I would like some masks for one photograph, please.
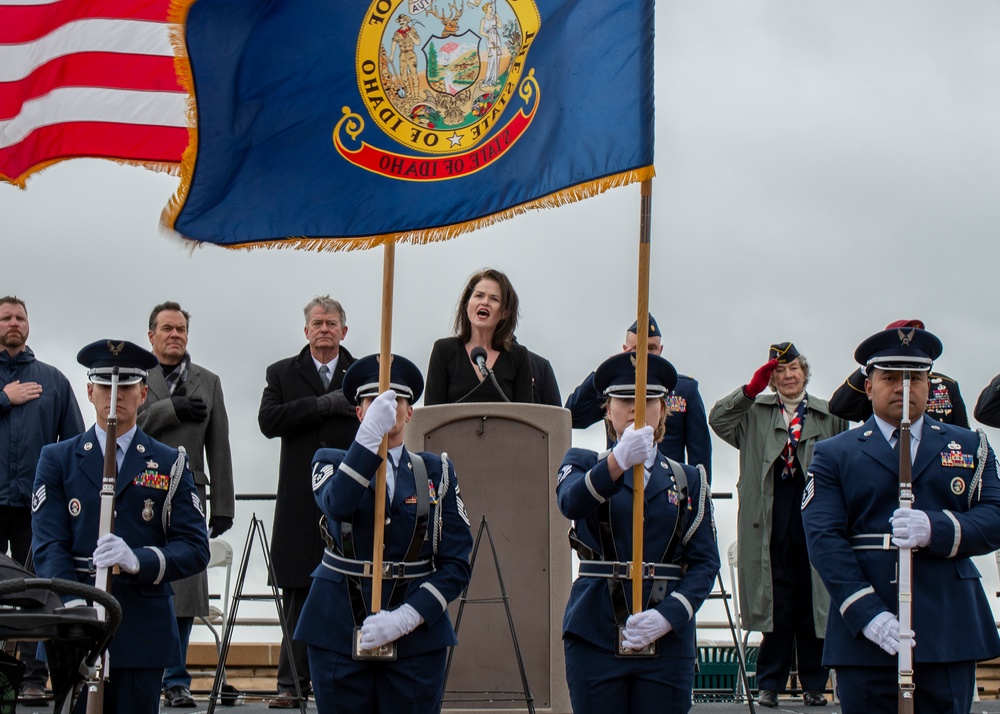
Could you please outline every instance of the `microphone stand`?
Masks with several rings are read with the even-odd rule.
[[[477,389],[488,379],[492,384],[497,392],[500,396],[503,402],[511,403],[509,399],[500,387],[496,379],[493,371],[486,365],[485,352],[480,346],[473,350],[474,361],[485,381],[479,383],[454,403],[460,403],[473,393]],[[482,353],[478,356],[474,355],[478,351]]]
[[[504,402],[510,402],[510,400],[502,390],[499,385],[492,370],[486,367],[486,374],[496,390],[500,395]]]

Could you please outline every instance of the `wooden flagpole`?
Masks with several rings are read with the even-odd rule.
[[[378,452],[382,460],[376,474],[374,524],[374,537],[372,557],[372,591],[371,614],[381,611],[384,535],[384,524],[386,508],[386,474],[388,443],[388,434],[383,439]],[[384,244],[381,329],[379,365],[379,395],[389,389],[390,383],[392,321],[395,241],[389,241]]]
[[[648,304],[650,240],[651,232],[651,178],[641,181],[640,233],[638,263],[637,332],[635,382],[635,428],[640,428],[646,424],[646,380],[648,357],[648,333],[649,313]],[[643,535],[644,513],[644,464],[636,464],[633,469],[633,500],[632,563],[632,610],[635,615],[643,610]]]

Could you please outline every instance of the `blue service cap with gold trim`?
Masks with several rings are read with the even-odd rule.
[[[607,397],[634,398],[636,381],[636,352],[622,352],[608,359],[599,366],[595,372],[594,383],[597,391]],[[677,385],[677,372],[670,362],[658,355],[648,354],[647,359],[646,392],[647,398],[667,395]]]
[[[648,318],[649,322],[648,327],[648,337],[658,337],[663,338],[655,319],[650,312]],[[638,328],[638,319],[628,328],[627,332],[637,334]]]
[[[898,327],[878,332],[863,341],[855,351],[855,360],[867,369],[873,367],[885,370],[930,371],[934,360],[943,352],[942,342],[936,336],[925,330],[914,327]]]
[[[801,355],[792,342],[782,342],[774,344],[769,347],[768,357],[768,361],[773,360],[777,360],[779,364],[787,364],[793,361]]]
[[[129,341],[106,339],[96,341],[84,347],[78,352],[77,361],[88,369],[88,379],[93,384],[111,384],[113,374],[117,368],[119,385],[131,385],[145,380],[148,370],[158,365],[158,360],[151,352]]]
[[[371,354],[356,361],[348,368],[343,381],[344,396],[350,404],[356,405],[365,398],[379,396],[379,376],[380,354]],[[405,357],[393,354],[391,358],[390,375],[390,387],[401,397],[408,399],[412,404],[421,397],[424,386],[424,380],[418,367]]]

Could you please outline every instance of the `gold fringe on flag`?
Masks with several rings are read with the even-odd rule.
[[[168,11],[168,21],[171,25],[169,32],[170,41],[174,51],[174,64],[179,84],[188,94],[186,107],[189,141],[182,157],[179,169],[180,183],[176,193],[170,199],[161,214],[161,225],[173,231],[175,221],[186,199],[190,186],[198,144],[197,123],[197,111],[192,71],[190,65],[184,30],[189,9],[195,0],[171,0]]]
[[[287,238],[219,246],[233,250],[278,249],[294,249],[326,252],[337,251],[367,250],[387,243],[407,243],[418,245],[447,240],[478,229],[487,227],[530,211],[557,207],[593,197],[613,188],[624,186],[654,178],[655,171],[652,165],[583,183],[478,219],[432,228],[359,237],[319,237],[291,236]],[[188,177],[184,178],[188,155],[186,151],[182,172],[182,185],[164,212],[163,225],[173,228],[173,222],[183,203],[182,193],[186,195]],[[198,245],[204,242],[184,237]]]

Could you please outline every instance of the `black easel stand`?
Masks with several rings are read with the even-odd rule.
[[[451,694],[462,695],[461,698],[451,699],[445,697],[445,701],[478,702],[525,701],[529,714],[534,714],[534,699],[529,687],[512,617],[507,594],[493,538],[486,517],[483,515],[472,552],[470,564],[474,576],[478,552],[484,530],[488,538],[500,588],[500,598],[492,598],[468,599],[468,593],[472,578],[460,597],[454,628],[457,635],[461,624],[465,604],[490,604],[503,603],[505,609],[523,688],[521,692],[514,691],[480,690],[446,691],[446,695]],[[445,677],[446,688],[454,653],[454,647],[448,653]],[[521,693],[521,697],[505,697],[496,695],[512,695]],[[467,697],[463,695],[482,695],[478,697]]]
[[[301,714],[306,714],[306,701],[300,688],[298,675],[292,650],[291,637],[288,627],[270,556],[269,546],[263,522],[254,512],[248,531],[236,585],[227,617],[225,630],[207,713],[213,714],[218,703],[223,696],[221,690],[224,680],[224,672],[240,602],[247,601],[274,601],[283,637],[282,645],[289,660]],[[255,535],[262,551],[267,571],[271,594],[242,594]]]

